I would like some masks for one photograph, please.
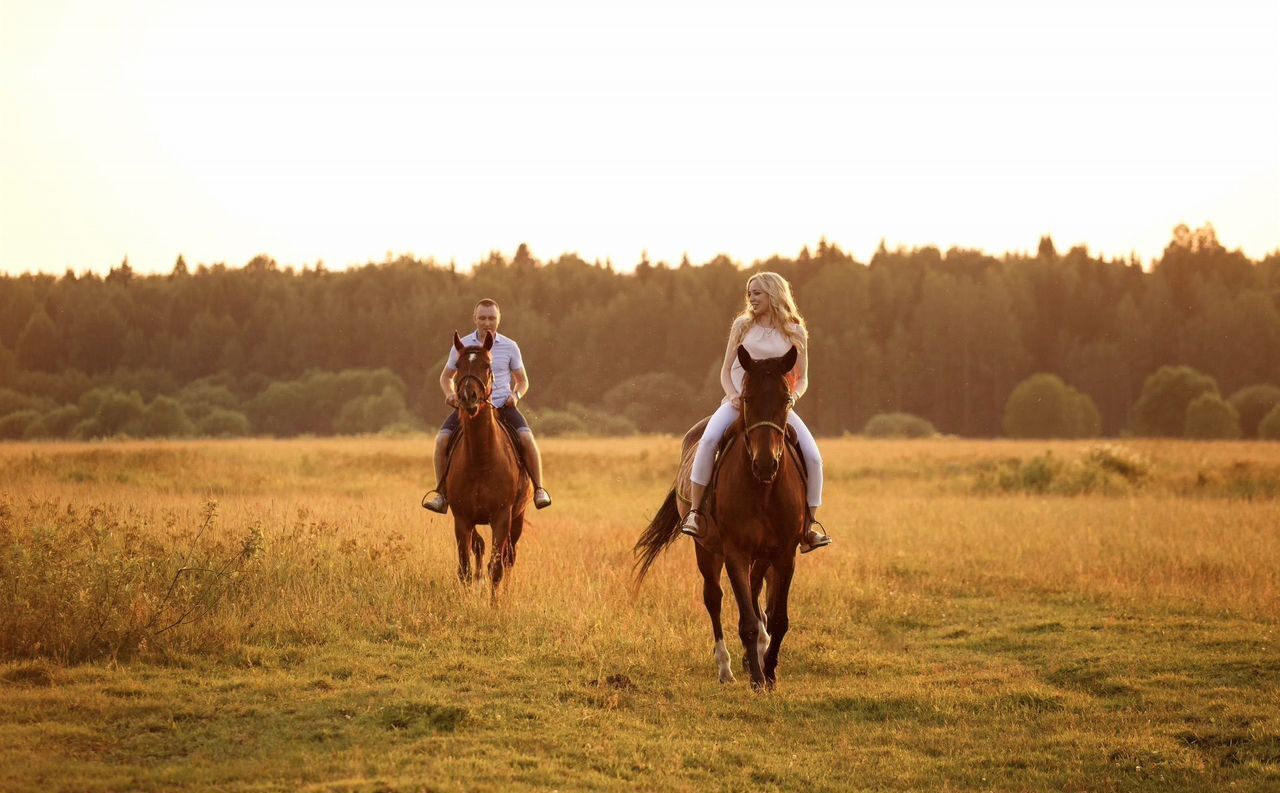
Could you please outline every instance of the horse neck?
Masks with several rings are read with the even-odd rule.
[[[490,453],[494,451],[500,438],[501,429],[498,423],[497,410],[486,403],[474,417],[469,416],[465,411],[460,412],[463,430],[462,442],[467,444],[469,448],[479,453]]]

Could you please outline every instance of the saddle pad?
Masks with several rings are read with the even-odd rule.
[[[703,419],[685,435],[685,445],[676,479],[675,488],[678,499],[686,503],[691,503],[691,476],[694,458],[698,447],[697,439],[701,437],[708,419]],[[717,455],[713,470],[711,481],[715,482],[720,462],[720,454],[732,440],[743,432],[744,426],[740,419],[726,432],[717,449]],[[807,468],[803,456],[800,452],[794,429],[787,425],[786,430],[787,444],[799,466],[803,478],[807,483]]]

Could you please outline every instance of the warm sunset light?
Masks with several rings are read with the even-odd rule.
[[[403,252],[469,265],[497,247],[511,252],[520,241],[546,257],[570,250],[629,269],[646,249],[654,261],[705,260],[722,251],[742,261],[795,251],[825,236],[865,260],[878,244],[965,246],[994,252],[1032,250],[1042,234],[1107,255],[1158,256],[1176,223],[1214,223],[1224,243],[1257,259],[1280,245],[1280,40],[1275,2],[869,3],[646,3],[625,7],[603,3],[197,2],[10,0],[0,13],[0,272],[105,270],[127,256],[138,272],[168,271],[180,252],[188,261],[242,263],[264,251],[283,263],[341,267]]]

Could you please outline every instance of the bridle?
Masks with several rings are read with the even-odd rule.
[[[786,431],[783,427],[772,421],[764,420],[750,424],[743,432],[743,446],[747,456],[753,476],[760,482],[766,484],[772,481],[773,476],[768,479],[763,479],[756,473],[755,460],[749,440],[749,435],[752,430],[762,427],[777,431],[782,436],[783,440],[778,452],[774,457],[775,462],[780,464],[782,455],[785,451],[786,441]],[[744,402],[743,409],[744,416],[746,406]],[[774,472],[780,469],[780,465]],[[787,409],[790,410],[790,404]]]
[[[482,402],[492,405],[493,376],[491,369],[487,380],[483,379],[479,376],[470,372],[463,374],[455,380],[455,392],[461,396],[462,391],[462,386],[469,381],[475,381],[479,387],[482,394]],[[461,398],[458,403],[461,407]]]

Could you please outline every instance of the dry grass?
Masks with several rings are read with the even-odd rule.
[[[717,686],[690,548],[682,543],[660,561],[638,596],[630,590],[630,547],[675,473],[677,439],[551,440],[543,445],[557,506],[534,516],[500,606],[455,584],[451,522],[417,507],[430,461],[421,438],[0,446],[1,649],[11,662],[1,668],[0,789],[246,788],[389,789],[612,786],[645,780],[668,786],[843,787],[1161,789],[1265,786],[1280,781],[1280,667],[1275,662],[1275,628],[1280,619],[1280,510],[1269,489],[1280,479],[1280,448],[1274,445],[1125,442],[1148,466],[1135,478],[1090,466],[1089,443],[826,440],[828,499],[823,516],[837,544],[800,561],[778,695]],[[185,564],[207,570],[230,562],[226,575],[173,575]],[[728,599],[725,625],[733,636],[736,616]],[[186,612],[198,620],[160,631]]]

